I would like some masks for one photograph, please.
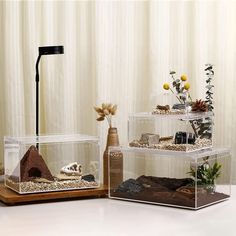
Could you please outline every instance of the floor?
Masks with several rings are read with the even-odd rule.
[[[0,202],[0,235],[7,236],[29,236],[57,236],[64,235],[68,236],[73,235],[80,236],[130,236],[135,235],[150,236],[206,236],[213,235],[236,236],[236,185],[232,189],[232,196],[230,200],[196,211],[173,208],[154,205],[135,203],[123,201],[107,199],[96,199],[48,203],[17,206],[8,207]]]

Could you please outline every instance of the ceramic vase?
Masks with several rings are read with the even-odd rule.
[[[111,146],[119,146],[119,139],[117,129],[118,128],[113,128],[113,127],[108,129],[107,139],[106,148],[103,155],[103,181],[105,186],[107,186],[110,184],[110,188],[116,188],[123,180],[123,155],[121,152],[117,151],[111,153],[110,158],[108,152],[108,147]],[[109,174],[112,180],[109,184]],[[108,167],[110,164],[110,168]]]

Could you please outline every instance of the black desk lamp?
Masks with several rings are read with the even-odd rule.
[[[62,46],[47,46],[43,47],[39,47],[39,54],[36,63],[36,75],[35,79],[36,83],[36,136],[40,135],[39,134],[39,74],[38,67],[40,60],[41,56],[44,55],[65,54],[64,53],[64,47]],[[37,146],[38,148],[38,145]]]

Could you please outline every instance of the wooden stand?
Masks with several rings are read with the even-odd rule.
[[[108,193],[108,189],[103,186],[99,187],[101,188],[91,189],[77,190],[63,191],[53,192],[43,193],[23,194],[19,194],[15,192],[4,186],[4,183],[0,182],[0,201],[7,205],[25,204],[30,203],[34,203],[48,201],[53,201],[66,200],[84,198],[86,198],[99,197],[97,198],[106,197]]]

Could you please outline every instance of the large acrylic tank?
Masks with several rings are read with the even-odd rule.
[[[77,134],[73,135],[57,135],[45,136],[23,137],[4,137],[5,185],[15,191],[21,194],[32,193],[56,191],[60,191],[77,189],[98,188],[100,184],[100,159],[99,142],[97,137]]]
[[[149,149],[117,147],[109,147],[109,154],[110,161],[109,170],[109,197],[111,198],[170,206],[194,209],[198,209],[228,199],[230,195],[231,159],[229,149],[217,148],[189,153],[183,152],[177,152]],[[113,164],[114,157],[119,157],[121,152],[123,156],[123,168]]]

